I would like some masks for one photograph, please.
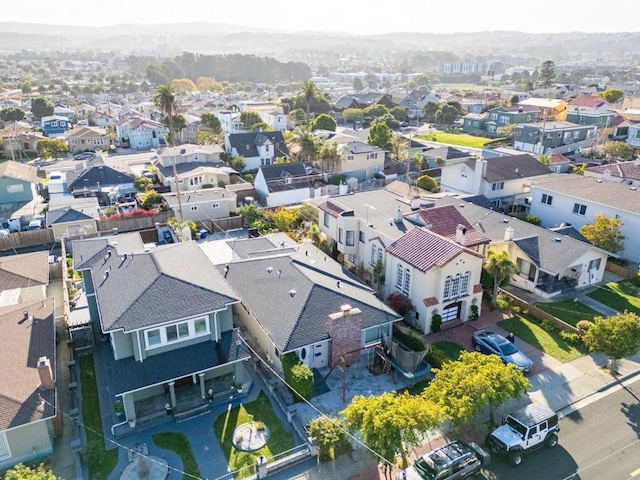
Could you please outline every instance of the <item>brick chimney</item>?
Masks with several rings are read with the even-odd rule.
[[[37,368],[40,378],[41,385],[40,388],[55,388],[55,384],[52,370],[50,360],[45,356],[38,358]]]
[[[343,305],[340,312],[334,313],[329,315],[330,319],[329,332],[332,341],[331,346],[331,368],[335,367],[343,358],[347,366],[358,362],[360,357],[360,352],[358,351],[361,346],[362,319],[361,310],[357,308],[353,308],[349,305]]]

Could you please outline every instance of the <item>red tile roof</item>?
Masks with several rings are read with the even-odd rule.
[[[346,210],[328,201],[325,202],[321,203],[318,207],[319,209],[328,213],[333,217],[336,218],[342,213]]]
[[[581,94],[567,104],[570,106],[600,107],[606,105],[607,103],[603,98],[586,94]]]
[[[437,234],[456,242],[456,234],[458,225],[463,225],[466,229],[464,247],[470,247],[490,243],[491,239],[482,233],[476,230],[456,208],[454,205],[446,205],[419,210],[418,215],[428,224],[430,229]]]
[[[423,302],[426,307],[430,307],[438,305],[440,303],[436,297],[430,297],[424,299]]]

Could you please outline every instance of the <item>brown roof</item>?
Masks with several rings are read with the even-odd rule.
[[[586,94],[581,94],[567,104],[573,106],[598,107],[606,105],[607,103],[604,99],[598,96],[594,96]]]
[[[603,175],[607,172],[613,177],[625,179],[640,180],[640,165],[635,161],[628,161],[626,162],[622,162],[589,167],[585,170],[592,172],[596,172]]]
[[[552,153],[549,158],[549,162],[551,165],[556,164],[565,163],[569,163],[570,159],[561,154],[557,153]]]
[[[417,227],[412,229],[400,238],[392,243],[386,250],[390,254],[407,263],[420,271],[425,272],[435,266],[442,267],[461,253],[465,251],[473,255],[482,256],[471,250],[468,250],[454,242],[439,236],[425,228],[421,227]]]
[[[0,177],[6,177],[36,183],[39,181],[37,174],[38,171],[36,167],[24,164],[14,161],[8,161],[0,163]]]
[[[45,355],[50,361],[54,381],[56,368],[54,304],[53,298],[42,301],[38,301],[0,307],[0,430],[4,430],[47,418],[55,416],[55,389],[41,388],[40,376],[37,370],[38,359]]]
[[[480,282],[479,284],[474,285],[473,289],[473,293],[475,294],[480,293],[483,291],[483,286]]]
[[[437,297],[430,297],[424,299],[423,302],[426,307],[431,307],[439,304],[440,303]]]
[[[20,288],[24,288],[39,285],[47,285],[49,281],[48,251],[40,251],[29,253],[0,257],[0,291],[9,289]]]
[[[456,234],[458,225],[463,225],[466,229],[464,246],[467,247],[490,243],[491,239],[482,233],[476,230],[456,208],[454,205],[446,205],[425,209],[420,209],[417,213],[429,226],[432,231],[439,235],[454,241],[456,241]]]
[[[336,205],[328,201],[324,202],[317,206],[319,209],[328,213],[333,217],[337,218],[339,215],[345,211],[343,208]]]
[[[74,129],[67,132],[67,138],[93,138],[98,137],[107,136],[106,130],[101,128],[90,127],[86,126],[78,127]]]

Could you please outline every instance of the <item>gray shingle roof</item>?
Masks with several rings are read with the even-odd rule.
[[[240,338],[239,331],[236,329],[222,333],[219,342],[204,341],[188,346],[149,356],[142,362],[137,362],[133,356],[111,361],[108,370],[115,395],[124,393],[158,384],[164,383],[213,368],[220,365],[250,358],[249,350],[244,342]]]
[[[89,220],[93,219],[93,217],[81,211],[79,211],[69,207],[48,211],[46,214],[46,225],[49,226],[56,224],[85,220]]]
[[[492,183],[499,181],[504,181],[549,174],[553,173],[548,167],[544,165],[529,154],[517,155],[491,158],[487,160],[487,166],[485,176],[486,181]]]
[[[322,254],[297,252],[294,256],[284,256],[237,262],[230,265],[226,278],[241,298],[243,303],[254,316],[279,350],[285,352],[329,338],[329,314],[339,312],[342,305],[348,304],[363,311],[364,328],[371,327],[398,320],[399,316],[375,297],[370,289],[343,272],[340,268],[325,269],[325,263],[337,263]],[[225,267],[219,265],[221,272]]]
[[[289,164],[277,164],[260,167],[268,187],[269,191],[273,192],[306,188],[310,188],[310,180],[307,175],[307,171],[302,163],[293,163]]]
[[[437,205],[454,204],[458,210],[471,224],[492,239],[492,244],[504,243],[505,230],[509,227],[513,229],[513,241],[528,254],[540,269],[552,274],[563,272],[567,268],[573,266],[580,257],[592,249],[599,250],[589,243],[531,224],[492,210],[488,209],[457,199],[445,198],[438,200]],[[559,243],[556,238],[560,239]]]
[[[128,254],[126,260],[118,255],[114,246],[108,244],[100,255],[96,255],[83,266],[90,268],[100,312],[101,325],[104,332],[121,329],[127,332],[223,309],[239,300],[231,289],[195,242],[186,242],[155,248],[148,252]]]
[[[289,153],[288,148],[285,142],[281,131],[275,131],[271,132],[256,132],[232,134],[229,135],[229,143],[231,147],[236,149],[239,155],[246,157],[254,157],[258,156],[257,144],[263,144],[267,138],[274,144],[274,154],[278,157],[288,157]]]
[[[39,388],[41,384],[37,366],[39,357],[46,356],[50,361],[54,379],[56,374],[55,327],[53,299],[0,307],[0,431],[15,427],[54,416],[56,401],[55,389]],[[23,317],[26,310],[33,319]],[[45,400],[44,405],[40,400],[39,395]]]
[[[99,156],[87,161],[86,162],[86,168],[84,168],[83,162],[79,163],[74,170],[67,172],[66,176],[67,188],[69,191],[81,189],[85,187],[89,188],[98,186],[126,184],[134,183],[134,175],[125,171],[119,170],[107,165],[102,158]]]
[[[112,246],[115,250],[117,255],[121,255],[125,253],[142,253],[145,247],[139,232],[132,232],[130,233],[122,234],[115,236],[86,239],[74,241],[72,245],[74,268],[80,270],[91,265],[94,257],[104,255],[108,246]]]

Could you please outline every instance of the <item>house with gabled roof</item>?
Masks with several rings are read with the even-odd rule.
[[[91,195],[100,196],[102,192],[112,188],[117,187],[124,193],[131,193],[135,191],[133,184],[135,176],[129,166],[121,162],[114,162],[101,156],[96,157],[76,163],[75,168],[66,172],[66,179],[67,191],[75,195],[79,195],[86,196]]]
[[[261,202],[264,206],[273,207],[297,204],[311,197],[312,191],[313,183],[305,167],[302,163],[288,163],[269,165],[260,167],[256,175],[254,182],[254,188],[261,198]]]
[[[0,204],[22,202],[29,202],[38,198],[38,185],[43,182],[38,176],[38,168],[18,162],[10,160],[0,163]]]
[[[33,252],[0,257],[0,305],[13,305],[19,303],[46,299],[46,292],[49,281],[48,251]]]
[[[97,220],[99,220],[99,215],[97,209],[84,207],[78,210],[72,207],[63,207],[47,211],[45,217],[45,227],[53,229],[55,239],[59,240],[65,237],[90,234],[97,232]]]
[[[550,298],[568,289],[586,287],[602,281],[609,252],[596,247],[573,232],[547,229],[506,215],[501,212],[485,208],[462,199],[450,197],[441,197],[435,201],[436,209],[445,206],[456,209],[472,226],[491,240],[486,249],[498,251],[506,251],[517,266],[516,272],[512,275],[510,283],[524,290],[544,298]]]
[[[73,154],[86,151],[103,150],[107,150],[110,145],[110,137],[106,130],[98,127],[81,126],[67,132],[66,133],[66,139],[70,150]]]
[[[51,455],[53,451],[54,437],[62,434],[62,414],[59,408],[56,381],[56,337],[54,300],[49,298],[40,300],[0,305],[0,469],[5,470],[18,463],[38,461]]]
[[[590,125],[605,129],[611,128],[613,119],[616,115],[614,111],[610,110],[610,106],[608,102],[601,97],[596,95],[581,94],[572,100],[567,104],[566,121],[581,125]]]
[[[245,162],[245,170],[253,170],[265,165],[270,165],[275,163],[276,159],[289,159],[289,151],[284,139],[281,131],[273,131],[271,132],[255,132],[231,134],[225,137],[225,150],[234,158],[243,155]]]
[[[158,148],[162,145],[166,145],[165,128],[163,124],[155,121],[131,114],[116,122],[116,134],[121,146],[126,148],[141,149],[145,149]]]
[[[199,145],[183,144],[178,146],[166,147],[158,150],[155,165],[159,182],[167,186],[171,186],[171,191],[176,191],[176,183],[175,178],[176,174],[180,190],[193,190],[203,188],[203,186],[212,186],[216,187],[222,184],[228,185],[232,183],[231,174],[236,172],[231,168],[220,162],[220,154],[225,152],[219,145]]]
[[[103,343],[100,354],[107,367],[103,371],[105,378],[97,378],[98,383],[110,385],[111,402],[123,403],[126,420],[138,421],[165,416],[167,411],[177,415],[198,407],[207,408],[207,398],[214,395],[228,395],[236,384],[247,381],[242,362],[249,358],[249,351],[233,325],[232,306],[240,301],[237,295],[194,241],[146,248],[138,233],[73,241],[74,268],[81,273],[85,287],[94,335],[110,340]]]
[[[375,296],[372,290],[330,257],[310,243],[298,244],[283,233],[258,238],[215,242],[207,247],[216,250],[210,255],[219,259],[227,258],[229,262],[219,263],[217,268],[241,299],[241,305],[234,306],[235,321],[249,332],[248,336],[257,346],[256,350],[277,368],[281,367],[280,359],[283,354],[295,351],[301,360],[312,368],[333,367],[344,360],[347,365],[357,362],[366,349],[379,343],[383,336],[392,334],[392,324],[402,318]]]
[[[620,183],[627,185],[636,187],[640,186],[640,160],[632,160],[634,161],[621,162],[617,162],[604,165],[597,165],[585,168],[584,173],[584,177],[592,177]]]

